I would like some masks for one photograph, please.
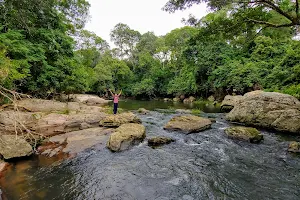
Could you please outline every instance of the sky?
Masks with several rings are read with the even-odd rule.
[[[149,31],[153,31],[157,36],[164,35],[174,29],[185,25],[181,22],[182,18],[188,18],[188,14],[192,14],[198,18],[200,18],[204,16],[208,13],[205,4],[195,5],[191,8],[187,10],[183,11],[178,11],[174,13],[169,13],[162,10],[162,8],[168,0],[88,0],[91,5],[90,10],[90,14],[91,18],[87,24],[85,28],[86,29],[95,33],[99,36],[104,39],[112,45],[109,34],[116,24],[121,23],[127,24],[130,28],[138,31],[142,34]]]

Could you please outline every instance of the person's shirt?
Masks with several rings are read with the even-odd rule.
[[[114,103],[118,103],[119,99],[119,95],[115,94],[114,97]]]

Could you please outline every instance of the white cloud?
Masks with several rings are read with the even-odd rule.
[[[163,35],[167,33],[176,28],[184,26],[181,22],[181,18],[187,18],[190,13],[194,15],[199,18],[205,16],[207,12],[205,4],[196,5],[189,9],[184,11],[178,11],[175,13],[169,13],[162,10],[162,8],[168,0],[97,0],[89,0],[91,5],[90,12],[91,18],[85,27],[86,29],[95,33],[99,36],[106,40],[110,43],[110,32],[117,23],[123,23],[127,24],[131,28],[136,30],[143,34],[148,31],[153,31],[157,35]]]

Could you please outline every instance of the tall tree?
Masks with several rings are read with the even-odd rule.
[[[135,45],[137,44],[141,36],[141,35],[139,32],[132,29],[127,25],[125,24],[120,23],[115,26],[110,35],[111,37],[111,39],[114,43],[119,49],[120,51],[120,55],[118,55],[122,58],[127,57],[131,55],[133,50],[134,50]]]

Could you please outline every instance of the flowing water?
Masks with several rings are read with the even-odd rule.
[[[112,153],[108,150],[96,146],[79,154],[75,158],[56,162],[34,158],[28,161],[21,161],[17,163],[7,171],[0,181],[3,191],[8,199],[58,199],[80,200],[84,199],[143,200],[169,200],[216,199],[281,199],[286,200],[300,198],[300,157],[286,152],[289,140],[300,140],[295,136],[285,136],[262,130],[265,140],[260,144],[251,144],[246,142],[236,141],[227,138],[224,133],[224,129],[230,125],[223,119],[224,113],[201,113],[202,116],[216,117],[217,123],[212,124],[212,128],[203,132],[186,135],[179,132],[171,132],[163,130],[163,126],[176,114],[152,111],[147,115],[139,116],[146,127],[147,138],[154,136],[166,136],[174,138],[177,142],[154,149],[148,147],[146,142],[120,153]],[[130,105],[132,110],[143,107],[153,110],[154,103],[156,108],[173,108],[170,103],[166,104],[162,102],[130,102],[136,106]],[[122,102],[119,106],[125,108],[126,102]],[[174,108],[183,107],[185,105],[178,104]],[[208,110],[215,111],[214,109],[204,108]]]

